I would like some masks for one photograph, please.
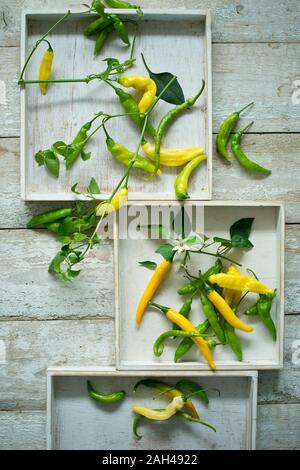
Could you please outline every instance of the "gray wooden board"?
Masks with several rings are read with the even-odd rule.
[[[274,132],[270,134],[256,134],[245,137],[245,147],[248,153],[273,169],[273,175],[261,182],[247,176],[236,164],[229,170],[215,156],[214,167],[214,199],[262,199],[283,199],[287,204],[287,222],[300,223],[299,198],[299,134],[273,134],[278,132],[299,132],[300,106],[291,102],[296,93],[299,77],[299,24],[300,5],[298,0],[238,0],[163,0],[164,8],[210,8],[213,16],[212,30],[214,42],[243,44],[213,45],[214,70],[214,128],[215,132],[223,117],[250,96],[258,103],[243,119],[245,123],[255,118],[257,132]],[[84,321],[2,321],[1,326],[1,339],[5,345],[7,362],[1,365],[1,409],[0,416],[0,448],[45,448],[45,368],[50,363],[71,363],[73,358],[78,363],[92,365],[94,352],[85,339],[95,343],[98,362],[114,364],[112,320],[94,320]],[[259,393],[257,449],[299,449],[300,409],[299,382],[299,364],[292,363],[292,358],[297,356],[297,342],[299,338],[299,315],[288,315],[287,320],[284,370],[259,373]],[[19,72],[19,47],[20,41],[20,16],[22,7],[33,9],[41,7],[41,0],[1,0],[3,15],[0,22],[1,114],[1,136],[19,136],[19,95],[16,83]],[[23,228],[31,214],[56,205],[26,204],[19,199],[19,138],[1,139],[0,198],[1,228]],[[287,290],[286,303],[287,313],[300,313],[299,286],[299,226],[287,226],[286,265]],[[3,300],[2,313],[7,320],[6,310],[11,313],[15,309],[20,320],[27,309],[14,304],[12,293]],[[42,240],[45,245],[45,260],[40,260],[45,268],[55,246],[48,236]],[[36,293],[31,311],[47,320],[48,308],[43,309]],[[25,238],[23,230],[5,231],[3,244],[10,240]],[[68,316],[73,309],[78,314],[73,290],[65,305]],[[60,0],[44,0],[41,8],[61,7]],[[142,0],[141,4],[154,8],[162,6],[160,0]],[[108,358],[102,354],[102,340],[98,343],[101,331],[107,344]],[[97,265],[92,262],[85,273],[90,277]],[[45,272],[40,281],[45,292],[48,277]],[[13,256],[12,245],[5,259],[6,267]],[[63,5],[79,7],[77,1],[66,1]],[[90,302],[80,315],[86,316]],[[18,266],[22,270],[27,269],[22,261]],[[21,285],[21,291],[26,294],[25,283]],[[31,276],[37,280],[35,267]],[[50,304],[55,305],[53,293]],[[236,78],[241,68],[241,79]],[[58,309],[59,314],[64,315],[64,310]]]

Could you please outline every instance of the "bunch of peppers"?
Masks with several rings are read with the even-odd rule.
[[[159,380],[153,379],[142,379],[135,384],[133,391],[136,392],[138,388],[142,385],[153,390],[157,391],[159,396],[164,396],[172,400],[165,408],[153,409],[138,405],[132,406],[132,410],[135,414],[133,422],[133,430],[134,436],[138,439],[143,438],[138,432],[138,426],[141,420],[146,418],[152,421],[165,421],[176,415],[185,420],[203,425],[211,429],[216,432],[215,427],[201,420],[194,404],[190,397],[193,396],[198,398],[208,406],[209,400],[207,393],[200,385],[188,379],[179,380],[175,385],[171,385]],[[123,390],[114,392],[107,394],[100,393],[96,391],[90,381],[87,381],[87,389],[89,397],[94,401],[103,405],[115,403],[124,400],[127,393]],[[153,399],[157,398],[154,395]]]
[[[220,259],[203,274],[199,271],[199,276],[178,290],[178,295],[189,295],[188,299],[178,311],[151,301],[171,269],[173,258],[162,261],[156,268],[139,302],[136,313],[136,321],[138,326],[140,325],[143,315],[149,305],[158,309],[176,326],[161,334],[156,340],[153,347],[154,355],[159,356],[163,353],[163,342],[170,337],[183,337],[174,354],[174,362],[178,362],[191,348],[194,342],[202,355],[206,360],[211,369],[216,369],[211,350],[218,344],[229,345],[239,361],[243,360],[242,346],[235,330],[240,330],[244,332],[252,332],[253,328],[237,317],[236,312],[241,300],[243,292],[259,294],[259,300],[244,313],[248,315],[257,315],[272,335],[273,340],[276,340],[276,328],[271,315],[271,308],[276,292],[255,278],[248,275],[242,275],[236,267],[231,265],[225,270]],[[206,320],[197,325],[193,324],[188,318],[191,312],[192,302],[195,295],[199,295],[202,307]],[[208,339],[210,335],[206,335],[210,327],[219,342],[212,339]]]

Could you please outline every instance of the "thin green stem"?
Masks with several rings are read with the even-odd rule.
[[[57,26],[69,16],[71,15],[71,11],[69,9],[66,14],[61,17],[42,37],[37,41],[33,47],[31,52],[26,60],[21,72],[19,81],[22,81],[25,70],[29,62],[35,51],[38,47],[41,42],[51,33],[53,29]]]
[[[237,265],[241,267],[242,265],[242,264],[228,257],[226,257],[222,255],[214,253],[203,251],[201,250],[197,251],[189,250],[190,252],[198,254],[204,254],[215,257],[223,259]]]

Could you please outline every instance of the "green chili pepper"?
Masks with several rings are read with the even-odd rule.
[[[136,438],[139,440],[143,437],[142,435],[138,434],[138,427],[140,422],[143,418],[143,416],[136,413],[133,422],[133,432]]]
[[[227,159],[231,159],[231,155],[227,151],[227,145],[230,135],[236,124],[238,120],[240,115],[244,110],[253,105],[253,101],[239,111],[233,113],[226,118],[221,125],[218,133],[216,139],[216,144],[218,153]]]
[[[112,24],[112,20],[109,16],[105,15],[98,18],[91,23],[85,28],[84,33],[85,36],[90,36],[94,34],[98,34],[108,26]]]
[[[118,391],[110,394],[104,395],[97,392],[96,391],[93,387],[90,381],[87,381],[87,388],[89,396],[94,400],[100,403],[113,403],[121,400],[125,398],[126,392],[124,391]]]
[[[121,9],[138,9],[139,7],[135,5],[129,3],[125,1],[117,0],[106,0],[108,5],[112,7],[112,8]]]
[[[172,336],[174,337],[181,336],[185,337],[186,338],[190,338],[200,336],[202,336],[202,334],[198,332],[199,333],[172,329],[161,334],[156,340],[153,346],[153,350],[154,354],[158,357],[162,355],[164,349],[164,345],[163,342],[168,338]]]
[[[199,279],[195,280],[193,280],[193,281],[178,289],[177,292],[180,295],[193,294],[200,288],[202,281]],[[211,266],[203,275],[204,280],[208,280],[209,277],[214,274],[219,274],[222,270],[223,268],[221,260],[218,258],[213,266]]]
[[[93,0],[92,5],[91,5],[94,10],[101,16],[106,16],[105,13],[105,6],[102,4],[101,0]]]
[[[276,341],[277,337],[276,327],[270,314],[273,299],[276,295],[276,291],[273,292],[275,293],[271,294],[260,295],[260,298],[257,304],[258,315],[271,334],[274,341]]]
[[[48,230],[49,230],[54,233],[57,233],[59,231],[60,223],[61,222],[54,222],[50,223],[44,224]]]
[[[193,417],[187,413],[182,411],[179,411],[175,414],[177,414],[183,418],[189,421],[198,423],[203,425],[211,429],[215,432],[216,432],[216,428],[210,424]]]
[[[124,24],[118,16],[114,14],[110,14],[109,17],[112,21],[113,22],[113,26],[120,38],[125,44],[129,46],[130,44],[128,33]]]
[[[199,156],[194,158],[184,166],[184,167],[178,175],[175,180],[174,185],[175,192],[178,199],[183,200],[189,198],[188,191],[188,186],[189,178],[192,172],[201,162],[207,158],[207,156],[205,155],[201,155]]]
[[[176,363],[190,350],[194,343],[192,339],[190,337],[186,337],[181,341],[176,350],[174,356],[174,362]],[[199,333],[204,335],[210,326],[209,320],[205,320],[204,322],[200,324],[196,327]]]
[[[180,310],[179,309],[179,313],[185,317],[188,317],[191,311],[192,302],[192,298],[189,298],[191,299],[186,300],[183,304]],[[177,324],[173,323],[172,328],[174,330],[179,330],[181,329]]]
[[[236,356],[239,361],[243,361],[243,354],[240,342],[235,332],[235,328],[233,328],[226,320],[224,323],[224,328],[226,340],[232,350]]]
[[[241,147],[240,144],[242,136],[249,128],[253,123],[252,121],[250,124],[238,132],[234,134],[232,138],[231,145],[232,151],[234,155],[242,166],[249,171],[261,173],[266,174],[271,174],[271,170],[267,169],[256,163],[252,161],[246,156]]]
[[[142,131],[144,123],[144,118],[140,114],[138,104],[131,95],[120,88],[113,85],[108,81],[105,82],[112,87],[119,98],[120,103],[130,118]],[[155,137],[156,135],[156,131],[149,121],[147,121],[146,131],[151,135]]]
[[[44,225],[50,223],[55,222],[68,216],[72,215],[73,211],[73,209],[69,208],[60,208],[62,209],[58,209],[49,211],[33,216],[27,224],[27,228],[32,228],[40,225]]]
[[[105,132],[107,137],[106,142],[107,148],[114,158],[128,167],[133,158],[135,158],[135,161],[133,165],[134,168],[137,168],[149,173],[153,174],[154,170],[154,165],[148,160],[144,157],[140,155],[135,156],[134,152],[129,151],[127,148],[115,142],[109,135],[104,127]]]
[[[203,401],[207,404],[209,403],[209,399],[205,390],[198,384],[188,379],[180,379],[175,385],[175,387],[179,389],[185,393],[186,391],[194,396],[197,396]]]
[[[211,350],[215,348],[216,347],[218,343],[215,340],[211,339],[207,339],[207,343],[209,347]]]
[[[109,35],[113,30],[114,29],[112,25],[108,25],[105,29],[101,31],[96,41],[94,49],[94,53],[95,55],[99,53],[102,49]]]
[[[218,338],[222,344],[225,344],[226,342],[224,331],[219,321],[219,319],[215,309],[213,305],[204,293],[201,292],[200,295],[201,303],[203,308],[203,312],[208,320],[213,330]]]
[[[71,143],[69,147],[71,151],[67,151],[67,154],[64,154],[64,155],[66,162],[66,169],[69,170],[71,166],[72,166],[84,147],[89,138],[87,134],[88,130],[91,128],[93,120],[86,123],[82,126],[77,134]]]
[[[202,93],[204,89],[206,81],[202,80],[202,86],[200,90],[195,97],[191,98],[187,100],[181,104],[176,106],[167,113],[161,120],[158,127],[157,132],[157,136],[155,142],[155,171],[157,171],[159,167],[160,163],[160,150],[162,139],[165,133],[167,128],[170,124],[180,113],[189,108],[193,106]]]

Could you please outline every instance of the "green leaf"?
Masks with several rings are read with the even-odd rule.
[[[39,150],[35,155],[34,157],[39,166],[40,166],[44,165],[45,161],[44,152],[41,150]]]
[[[76,277],[80,274],[80,270],[73,270],[69,268],[67,271],[67,275],[71,278],[75,278]]]
[[[254,219],[255,218],[244,218],[240,219],[236,222],[230,227],[230,231],[231,243],[233,247],[242,248],[252,248],[253,244],[249,241],[249,237]]]
[[[182,89],[177,79],[177,77],[164,93],[161,98],[163,100],[169,103],[176,105],[182,104],[185,100],[184,94]],[[157,87],[157,91],[156,95],[159,95],[174,76],[174,75],[168,72],[156,73],[151,71],[146,63],[146,62],[144,57],[142,53],[142,59],[151,79],[156,83]]]
[[[53,152],[60,154],[58,155],[66,156],[67,151],[68,147],[68,145],[62,141],[58,141],[54,143],[51,148]]]
[[[223,246],[226,246],[231,247],[232,245],[232,241],[230,240],[219,237],[213,237],[214,242],[219,243]]]
[[[78,195],[82,194],[81,193],[77,191],[77,189],[78,183],[76,183],[71,187],[71,191],[76,194]]]
[[[74,240],[74,241],[79,242],[80,242],[87,239],[88,238],[87,235],[84,234],[79,232],[75,232],[73,236]]]
[[[62,263],[65,259],[67,255],[67,253],[61,250],[60,250],[51,261],[48,268],[48,272],[51,273],[57,273],[57,274],[61,272],[61,265]]]
[[[44,157],[45,165],[50,173],[56,177],[57,179],[59,175],[59,167],[60,163],[58,158],[54,152],[50,150],[46,150],[42,153],[44,153]]]
[[[83,161],[85,161],[89,160],[91,156],[91,152],[85,152],[82,148],[81,153],[81,157]]]
[[[157,263],[152,261],[143,261],[139,262],[139,265],[143,267],[145,267],[149,269],[155,269],[157,267]]]
[[[174,256],[174,252],[173,247],[171,244],[161,244],[156,251],[156,253],[158,253],[162,255],[166,260],[170,261],[172,260]]]
[[[89,184],[87,188],[87,192],[91,194],[100,194],[100,189],[95,179],[92,177]]]

